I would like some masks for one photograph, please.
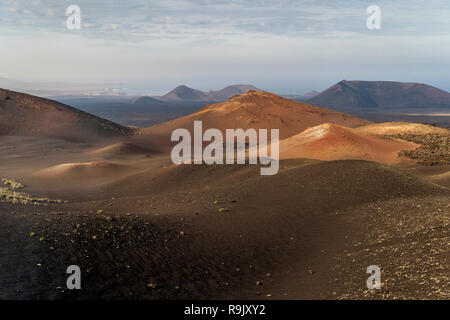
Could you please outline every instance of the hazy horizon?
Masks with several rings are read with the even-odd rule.
[[[46,97],[55,98],[59,96],[137,96],[149,96],[158,97],[164,95],[180,86],[184,86],[205,92],[221,90],[229,86],[238,85],[253,85],[250,83],[228,83],[216,88],[212,88],[205,89],[191,86],[183,83],[175,84],[163,91],[159,92],[153,92],[133,89],[123,90],[123,84],[103,83],[90,83],[41,82],[25,82],[17,81],[0,77],[0,88]],[[320,93],[341,81],[367,81],[363,79],[342,79],[335,83],[331,83],[322,89],[312,88],[308,90],[295,92],[279,92],[255,86],[261,90],[271,92],[280,95],[291,96],[298,96],[306,94],[312,91]],[[382,81],[389,82],[392,80],[372,80],[375,81]],[[437,87],[437,88],[448,92],[447,90]],[[427,82],[421,84],[429,85]]]
[[[231,84],[250,84],[262,89],[281,94],[302,94],[311,90],[322,91],[341,80],[375,80],[425,83],[450,92],[448,69],[450,65],[450,9],[443,0],[425,2],[417,1],[336,1],[284,0],[280,1],[208,0],[153,1],[131,0],[126,2],[77,0],[69,2],[53,0],[5,0],[0,5],[0,46],[2,53],[0,77],[15,81],[41,84],[44,91],[56,83],[89,86],[105,86],[129,93],[162,94],[181,84],[204,91],[216,90]],[[81,8],[81,30],[69,30],[66,26],[66,8],[73,3]],[[381,8],[381,30],[369,30],[366,25],[367,16],[366,9],[374,3]]]

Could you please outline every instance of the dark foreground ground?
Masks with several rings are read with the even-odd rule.
[[[47,187],[46,191],[32,179],[24,178],[24,191],[37,196],[68,200],[67,204],[23,205],[0,202],[0,299],[314,299],[449,299],[450,189],[424,178],[423,172],[414,168],[395,168],[363,161],[333,161],[291,160],[282,162],[279,175],[262,177],[257,166],[167,166],[167,159],[151,158],[152,168],[100,185],[80,188],[82,182],[77,180],[58,188]],[[369,291],[366,286],[366,267],[377,264],[382,270],[382,290]],[[66,268],[73,264],[80,266],[82,273],[82,290],[66,290]],[[2,170],[2,174],[15,172],[13,162],[9,162],[8,171]],[[433,175],[448,171],[448,167],[439,167]]]

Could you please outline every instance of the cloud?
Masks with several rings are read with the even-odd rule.
[[[365,25],[366,14],[365,9],[374,1],[358,0],[277,0],[155,0],[151,1],[141,0],[118,1],[78,0],[77,5],[81,6],[83,22],[96,27],[90,27],[90,33],[83,33],[89,37],[123,38],[129,35],[136,39],[150,37],[158,37],[158,34],[149,34],[149,30],[155,33],[161,32],[174,38],[191,36],[195,42],[198,35],[206,36],[212,33],[222,38],[239,33],[250,33],[271,34],[295,37],[302,36],[326,37],[342,32],[365,35],[368,31]],[[434,5],[416,0],[402,0],[394,1],[380,0],[376,2],[382,7],[383,25],[392,34],[402,35],[414,32],[422,34],[441,34],[448,30],[450,9],[445,9],[446,0],[436,0]],[[43,0],[39,1],[25,0],[12,1],[6,0],[0,4],[0,24],[20,27],[23,15],[34,16],[32,21],[29,16],[26,25],[51,31],[60,30],[61,20],[65,20],[65,3],[57,0]],[[7,14],[11,18],[5,20]]]
[[[448,0],[425,2],[417,0],[376,0],[382,11],[382,30],[372,31],[366,28],[366,9],[374,0],[127,0],[76,0],[68,2],[57,0],[1,0],[0,5],[0,42],[20,54],[2,53],[0,68],[11,77],[23,77],[42,75],[55,78],[71,76],[78,79],[102,77],[102,80],[143,79],[168,82],[187,77],[202,79],[208,84],[221,79],[234,79],[239,82],[262,82],[261,87],[270,89],[270,83],[275,86],[285,81],[295,82],[304,76],[314,82],[320,83],[334,77],[343,78],[368,78],[383,74],[403,76],[414,81],[413,76],[444,79],[443,72],[450,63],[450,28]],[[82,30],[67,30],[65,8],[70,4],[81,6]],[[304,89],[313,89],[304,84]]]
[[[100,30],[116,30],[121,27],[120,26],[119,24],[114,24],[110,23],[112,24],[107,24],[101,25]],[[91,25],[94,26],[96,25]]]

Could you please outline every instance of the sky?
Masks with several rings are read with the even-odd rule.
[[[384,80],[426,83],[450,92],[450,4],[448,0],[368,0],[181,0],[68,0],[1,0],[0,8],[0,78],[33,83],[112,84],[129,93],[160,94],[182,84],[202,90],[219,89],[230,84],[251,84],[259,88],[281,94],[299,94],[312,90],[322,91],[340,80]],[[66,8],[75,4],[81,8],[81,29],[69,30],[66,25]],[[381,29],[369,30],[366,23],[369,16],[366,10],[371,5],[377,5],[381,11]]]

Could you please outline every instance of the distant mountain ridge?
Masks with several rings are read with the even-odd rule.
[[[179,102],[180,101],[208,101],[207,94],[199,90],[188,87],[184,85],[181,85],[172,90],[166,94],[160,97],[157,97],[158,100],[165,101],[175,101]]]
[[[158,104],[162,104],[163,102],[154,98],[147,96],[142,96],[132,100],[132,103],[136,105],[143,105]]]
[[[450,94],[445,91],[425,84],[384,81],[349,81],[343,80],[324,91],[320,94],[306,101],[308,104],[340,110],[353,109],[367,110],[388,109],[405,109],[416,108],[433,109],[450,108]]]
[[[212,98],[215,101],[225,101],[234,96],[238,95],[243,94],[251,90],[256,91],[263,91],[251,85],[245,85],[239,84],[237,85],[231,85],[217,91],[211,91],[207,93],[208,97]]]
[[[228,86],[220,90],[214,91],[210,91],[206,92],[191,88],[185,85],[179,86],[164,95],[159,97],[155,97],[156,99],[167,102],[184,102],[182,101],[190,102],[194,101],[203,102],[222,102],[227,100],[233,96],[245,93],[250,90],[261,91],[261,90],[251,85],[236,84]]]
[[[311,90],[303,94],[298,95],[294,94],[282,95],[283,97],[297,101],[302,102],[304,102],[320,94],[321,93],[315,90]]]
[[[305,93],[300,96],[301,97],[305,99],[309,99],[314,97],[320,94],[321,93],[315,90],[310,90],[312,91],[309,91]]]

